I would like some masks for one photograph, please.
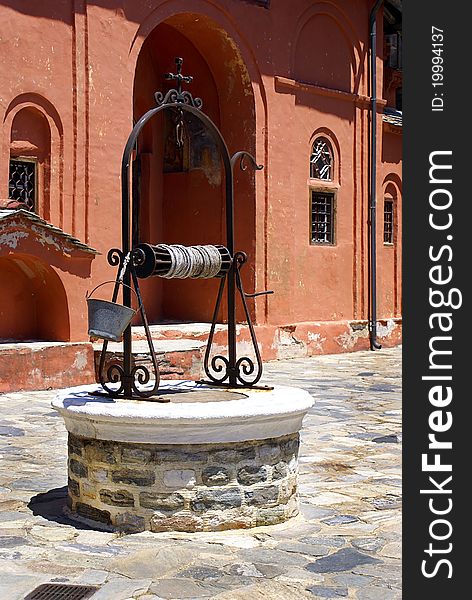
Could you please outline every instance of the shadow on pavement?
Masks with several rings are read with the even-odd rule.
[[[43,493],[39,493],[31,498],[27,506],[32,512],[34,516],[40,516],[48,520],[64,525],[69,525],[81,530],[92,530],[93,528],[83,523],[78,522],[68,517],[64,511],[67,505],[67,485],[59,488],[54,488]]]

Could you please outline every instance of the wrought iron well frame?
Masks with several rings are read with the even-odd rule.
[[[226,246],[232,259],[230,268],[221,278],[204,359],[204,369],[209,380],[201,383],[233,388],[244,387],[256,387],[262,375],[262,361],[246,299],[273,292],[267,291],[250,294],[244,293],[240,270],[247,260],[247,254],[234,250],[234,168],[238,162],[242,170],[247,170],[247,162],[255,171],[263,168],[249,152],[239,151],[231,156],[222,134],[217,126],[202,110],[203,103],[200,98],[194,98],[190,92],[182,90],[182,83],[190,83],[193,77],[181,75],[183,58],[176,58],[177,74],[165,74],[166,79],[176,81],[177,85],[166,93],[155,92],[156,106],[147,111],[135,124],[129,136],[123,153],[121,169],[122,204],[122,248],[112,248],[108,253],[108,263],[119,268],[111,302],[116,302],[121,282],[123,285],[123,305],[131,308],[131,283],[136,291],[142,319],[155,373],[155,381],[152,388],[139,388],[137,384],[146,385],[151,379],[150,371],[144,365],[132,366],[132,332],[130,323],[123,333],[123,363],[112,363],[107,367],[106,378],[104,372],[108,342],[104,340],[99,363],[99,380],[108,395],[116,397],[149,399],[158,392],[160,378],[158,364],[140,291],[136,268],[140,260],[138,245],[140,241],[139,222],[140,194],[130,194],[132,156],[140,133],[148,121],[163,111],[177,111],[182,116],[185,111],[197,117],[211,135],[219,150],[224,169],[225,179],[226,225]],[[237,355],[236,330],[236,294],[237,290],[241,298],[256,358],[256,365],[250,357]],[[227,290],[228,357],[220,355],[213,356],[210,361],[211,349],[225,285]],[[118,388],[108,386],[110,382],[119,384]]]

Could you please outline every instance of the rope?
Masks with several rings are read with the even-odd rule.
[[[177,245],[158,244],[156,248],[168,251],[171,261],[171,265],[166,274],[162,274],[161,276],[168,279],[177,278],[214,278],[222,268],[222,257],[217,247],[212,245],[187,246]]]
[[[123,282],[124,276],[128,267],[131,257],[131,252],[128,252],[123,261],[122,267],[119,274],[118,280],[120,283]]]

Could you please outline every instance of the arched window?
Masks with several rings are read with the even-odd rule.
[[[11,132],[8,197],[16,207],[23,208],[39,214],[45,218],[49,218],[49,202],[51,167],[51,132],[49,124],[43,113],[34,107],[28,106],[18,111],[12,120]]]
[[[310,187],[310,210],[311,214],[310,229],[310,244],[336,245],[336,198],[339,185],[339,179],[335,169],[339,169],[339,164],[335,164],[335,154],[332,143],[328,136],[318,135],[314,139],[311,147],[309,189]]]
[[[331,144],[327,138],[323,137],[318,137],[313,144],[310,160],[310,178],[325,181],[332,181],[334,168],[333,153]]]
[[[396,243],[397,233],[397,216],[396,212],[397,210],[398,190],[396,185],[391,181],[387,183],[384,189],[383,232],[383,239],[384,245],[392,246]]]
[[[384,199],[384,217],[383,236],[383,240],[385,245],[394,245],[394,201],[393,197],[386,195]]]

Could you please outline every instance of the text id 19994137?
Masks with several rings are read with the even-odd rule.
[[[431,27],[431,48],[432,52],[431,65],[431,79],[433,94],[432,96],[431,107],[432,112],[443,112],[445,104],[444,95],[444,30],[434,26]]]

